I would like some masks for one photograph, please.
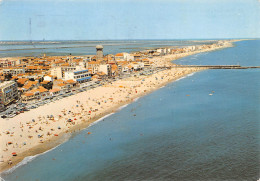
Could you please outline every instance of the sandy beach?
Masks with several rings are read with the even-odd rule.
[[[26,157],[42,153],[60,144],[68,139],[74,131],[78,131],[87,127],[92,123],[106,115],[117,111],[122,106],[130,103],[137,98],[149,93],[171,82],[194,72],[203,70],[205,68],[173,68],[164,70],[148,76],[131,77],[98,87],[45,105],[16,116],[15,118],[5,119],[0,118],[0,172],[9,169],[21,161]],[[196,51],[188,53],[184,53],[175,55],[169,55],[161,57],[156,57],[152,59],[156,66],[172,66],[171,61],[179,58],[198,53],[215,50],[217,49],[209,49],[211,50]],[[92,135],[96,133],[88,133]]]

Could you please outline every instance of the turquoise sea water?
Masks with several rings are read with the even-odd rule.
[[[48,153],[35,157],[33,160],[9,173],[5,173],[0,176],[7,180],[46,180],[50,181],[65,180],[83,181],[88,180],[221,180],[258,180],[260,167],[259,160],[260,136],[259,132],[260,108],[259,102],[260,98],[260,69],[248,69],[246,70],[208,70],[200,72],[169,84],[162,88],[140,99],[94,125],[76,134],[68,141]],[[236,47],[189,57],[179,60],[182,63],[208,60],[210,64],[216,63],[218,57],[222,57],[222,63],[233,64],[233,54],[247,54],[242,52],[246,48],[256,53],[246,59],[242,56],[236,56],[238,61],[245,65],[260,65],[260,57],[256,51],[259,47],[259,42],[252,41],[236,42]],[[89,136],[87,132],[93,132]]]

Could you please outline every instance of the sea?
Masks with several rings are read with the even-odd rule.
[[[216,42],[216,40],[108,40],[86,41],[77,41],[72,41],[0,41],[0,58],[7,57],[14,57],[37,56],[42,56],[45,54],[48,56],[57,56],[76,55],[74,56],[83,55],[91,55],[96,54],[96,45],[102,44],[104,48],[104,54],[115,54],[121,52],[132,52],[164,47],[180,47],[192,45],[210,44]]]
[[[167,85],[147,95],[136,100],[132,103],[123,107],[117,112],[100,119],[89,127],[79,132],[73,134],[69,140],[44,154],[28,157],[19,165],[8,171],[1,174],[2,179],[10,181],[16,180],[29,181],[119,181],[123,180],[132,181],[141,181],[145,180],[158,181],[170,180],[185,181],[220,181],[224,180],[231,181],[255,181],[259,179],[260,163],[260,103],[260,69],[226,69],[224,70],[207,70],[191,74]],[[234,47],[185,57],[173,62],[180,64],[234,65],[253,66],[260,65],[260,40],[255,40],[234,42]]]

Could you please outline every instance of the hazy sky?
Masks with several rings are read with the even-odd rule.
[[[202,39],[225,38],[260,38],[260,4],[259,0],[0,0],[0,40],[87,40],[110,39]]]

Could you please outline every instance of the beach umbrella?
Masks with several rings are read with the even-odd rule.
[[[17,156],[17,153],[15,152],[12,153],[13,156]]]

